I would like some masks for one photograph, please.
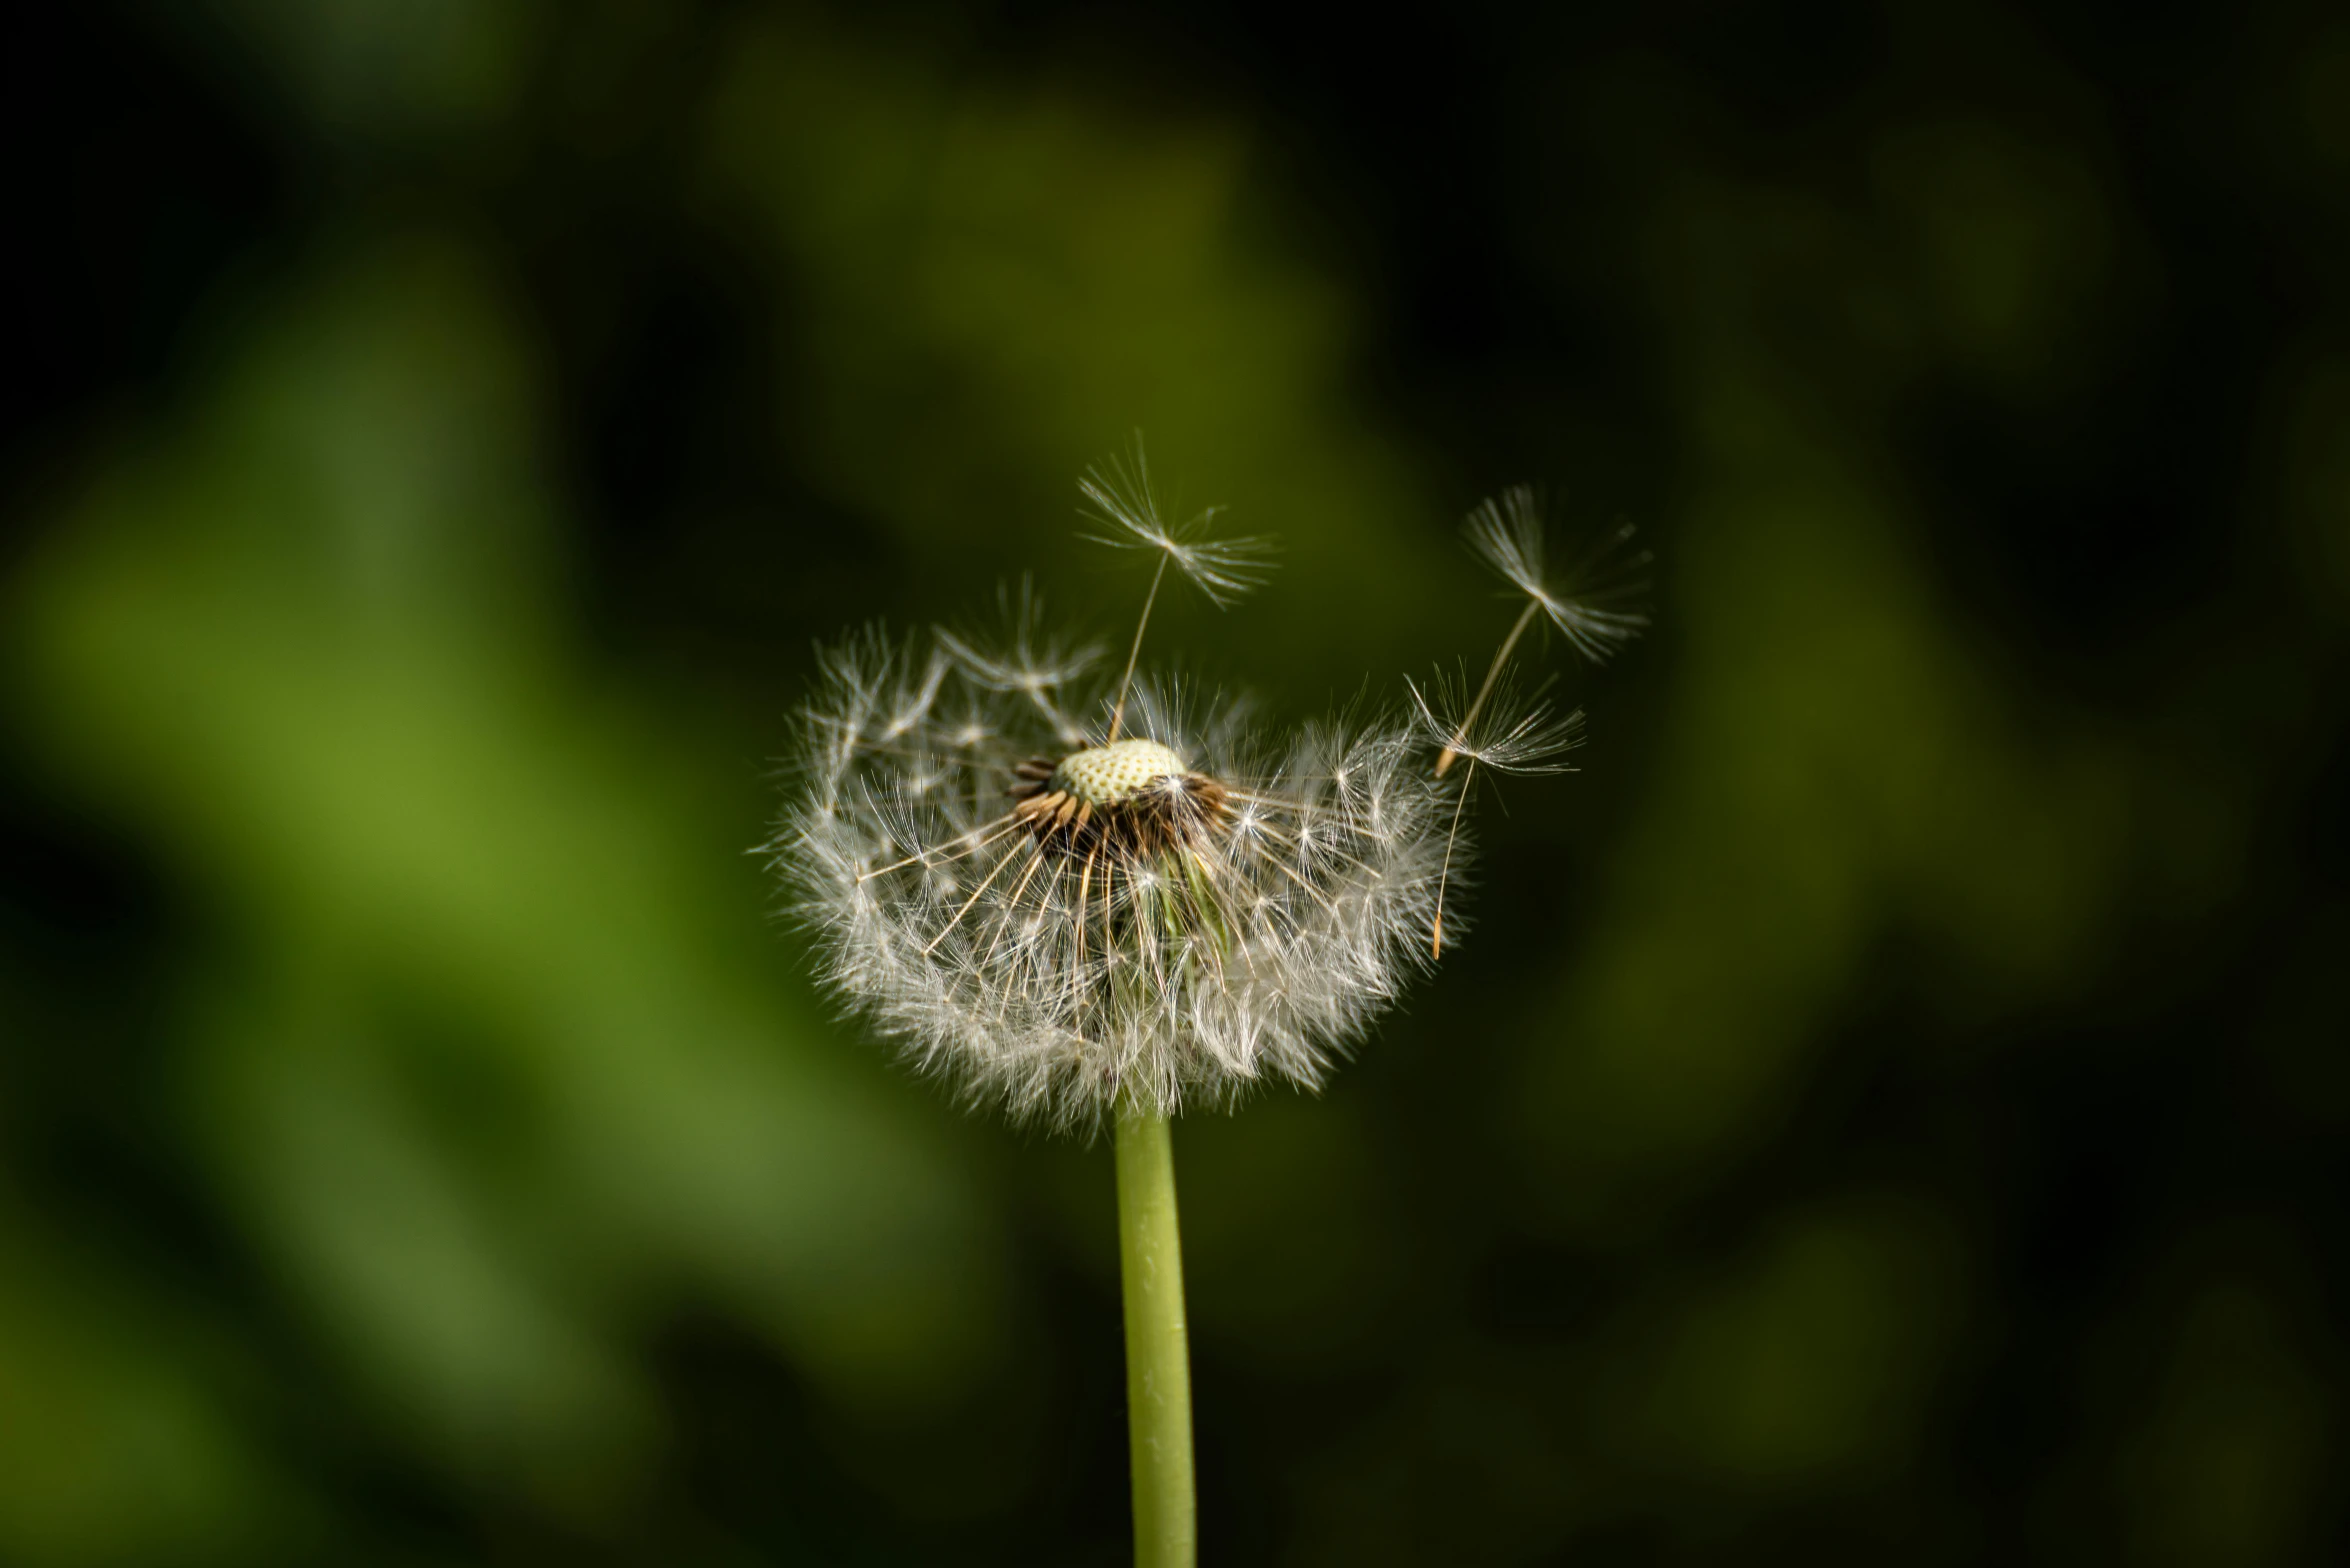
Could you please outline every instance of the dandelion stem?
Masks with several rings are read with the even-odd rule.
[[[1115,1150],[1128,1378],[1128,1404],[1136,1568],[1195,1568],[1196,1526],[1189,1369],[1177,1206],[1168,1118],[1127,1107],[1116,1118]]]
[[[1122,676],[1105,744],[1113,743],[1118,739],[1124,709],[1147,626],[1170,557],[1162,553],[1152,579],[1151,585],[1139,618],[1128,661]]]
[[[1482,686],[1457,728],[1453,738],[1440,755],[1435,766],[1436,776],[1441,777],[1447,772],[1458,755],[1459,749],[1493,691],[1508,658],[1542,606],[1539,600],[1528,603],[1497,652]]]

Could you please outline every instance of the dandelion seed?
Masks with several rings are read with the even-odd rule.
[[[1545,574],[1545,520],[1532,487],[1518,485],[1473,510],[1464,526],[1472,549],[1528,601],[1496,653],[1480,691],[1463,712],[1462,731],[1476,722],[1522,637],[1539,616],[1558,629],[1581,656],[1599,664],[1647,626],[1649,617],[1631,606],[1646,589],[1641,574],[1650,560],[1645,552],[1618,555],[1632,537],[1632,528],[1622,525],[1586,553],[1571,570],[1555,578]],[[1441,777],[1459,756],[1459,746],[1448,743],[1440,754],[1435,769]]]
[[[1124,707],[1144,638],[1167,568],[1172,565],[1221,609],[1263,583],[1270,566],[1271,542],[1261,538],[1210,539],[1207,532],[1218,509],[1209,507],[1179,527],[1169,527],[1161,518],[1139,435],[1128,460],[1113,459],[1089,472],[1080,482],[1080,492],[1096,509],[1094,519],[1111,527],[1112,533],[1083,536],[1115,548],[1139,548],[1155,552],[1158,556],[1108,726],[1107,739],[1116,741],[1123,721]]]
[[[1209,507],[1177,526],[1163,521],[1139,439],[1128,458],[1112,459],[1088,472],[1080,484],[1080,492],[1092,505],[1091,518],[1109,531],[1084,536],[1107,546],[1158,552],[1162,566],[1172,565],[1221,608],[1266,582],[1275,552],[1271,540],[1260,537],[1210,538],[1207,533],[1220,508]]]
[[[1629,525],[1620,525],[1597,543],[1567,571],[1554,578],[1545,574],[1545,519],[1532,487],[1516,486],[1481,504],[1470,516],[1465,527],[1474,551],[1532,602],[1584,657],[1598,664],[1648,626],[1648,616],[1625,606],[1644,590],[1639,576],[1650,558],[1643,552],[1618,556],[1634,535]]]
[[[1563,756],[1583,743],[1584,717],[1580,709],[1561,715],[1538,694],[1521,694],[1504,681],[1497,688],[1479,693],[1484,700],[1472,712],[1465,677],[1439,672],[1425,685],[1407,681],[1421,735],[1431,743],[1449,749],[1456,758],[1506,774],[1543,774],[1573,771]]]
[[[1463,757],[1469,761],[1453,809],[1431,930],[1431,957],[1441,956],[1444,933],[1444,897],[1463,813],[1479,765],[1503,772],[1560,771],[1556,758],[1580,740],[1581,713],[1558,717],[1541,701],[1513,697],[1504,679],[1512,654],[1538,616],[1559,630],[1579,653],[1597,664],[1646,626],[1647,616],[1628,606],[1644,590],[1638,575],[1648,562],[1646,554],[1617,556],[1632,534],[1627,525],[1603,540],[1564,575],[1553,579],[1545,570],[1545,523],[1532,488],[1519,486],[1481,504],[1467,519],[1466,531],[1473,550],[1528,600],[1498,649],[1476,694],[1463,704],[1455,700],[1467,687],[1440,682],[1412,694],[1425,730],[1442,744],[1433,770],[1440,779]]]
[[[1425,686],[1408,683],[1422,738],[1441,747],[1439,769],[1458,759],[1466,762],[1448,827],[1431,929],[1430,957],[1441,957],[1445,932],[1444,909],[1452,863],[1465,809],[1479,767],[1510,774],[1544,774],[1571,771],[1563,755],[1583,742],[1583,716],[1580,709],[1561,716],[1536,694],[1526,695],[1490,678],[1473,701],[1467,699],[1467,680],[1440,672]]]

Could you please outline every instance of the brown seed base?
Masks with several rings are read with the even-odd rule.
[[[1058,765],[1050,759],[1032,758],[1017,765],[1008,793],[1015,802],[1013,814],[1032,829],[1042,847],[1074,855],[1105,854],[1135,860],[1150,858],[1180,846],[1198,846],[1224,825],[1229,813],[1228,793],[1220,783],[1205,775],[1192,773],[1171,777],[1169,788],[1148,790],[1121,802],[1095,807],[1049,785]]]

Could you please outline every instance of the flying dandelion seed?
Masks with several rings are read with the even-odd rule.
[[[1600,664],[1648,625],[1648,615],[1630,606],[1645,592],[1639,575],[1649,562],[1646,553],[1626,550],[1634,531],[1626,524],[1613,529],[1561,574],[1546,573],[1545,520],[1535,492],[1530,486],[1515,486],[1472,511],[1465,528],[1474,551],[1517,590],[1587,659]]]
[[[1580,709],[1561,715],[1538,693],[1520,693],[1505,680],[1489,691],[1472,715],[1465,678],[1439,671],[1426,685],[1407,682],[1418,727],[1429,743],[1450,748],[1458,759],[1502,773],[1536,775],[1574,771],[1563,756],[1583,743],[1584,717]]]
[[[1539,620],[1556,629],[1581,656],[1594,663],[1604,663],[1615,651],[1647,627],[1648,616],[1636,607],[1647,590],[1643,575],[1650,556],[1628,549],[1633,529],[1621,525],[1584,553],[1567,571],[1554,574],[1546,569],[1546,523],[1533,488],[1518,485],[1471,511],[1464,528],[1473,551],[1528,601],[1496,653],[1481,689],[1463,710],[1457,737],[1447,739],[1435,766],[1441,777],[1462,753],[1457,739],[1474,727],[1524,634]]]
[[[1407,716],[1331,720],[1276,739],[1249,725],[1241,704],[1138,671],[1148,603],[1121,675],[1102,680],[1100,650],[1052,640],[1033,594],[1021,590],[996,638],[945,632],[903,643],[868,630],[825,652],[819,692],[802,712],[798,789],[771,850],[817,935],[824,978],[967,1099],[1061,1128],[1090,1129],[1121,1109],[1162,1116],[1194,1104],[1222,1105],[1269,1078],[1311,1087],[1426,960],[1453,801],[1436,787],[1420,733]],[[1150,600],[1170,567],[1222,603],[1261,580],[1263,546],[1162,525],[1138,456],[1132,468],[1087,477],[1083,492],[1121,544],[1158,553]]]
[[[1440,746],[1438,772],[1457,760],[1467,762],[1452,806],[1430,930],[1430,958],[1441,958],[1446,931],[1444,912],[1455,850],[1478,767],[1506,774],[1533,775],[1572,771],[1562,758],[1583,741],[1583,713],[1579,710],[1560,716],[1538,693],[1522,694],[1502,676],[1500,658],[1475,698],[1469,698],[1465,675],[1454,679],[1440,672],[1425,686],[1409,684],[1419,732],[1428,744]]]
[[[1476,695],[1468,697],[1466,681],[1437,680],[1411,692],[1423,732],[1439,749],[1433,771],[1439,779],[1464,758],[1467,763],[1452,810],[1430,934],[1430,957],[1440,958],[1445,937],[1444,902],[1461,825],[1479,766],[1507,774],[1566,771],[1558,757],[1581,741],[1581,711],[1560,717],[1536,695],[1524,698],[1510,687],[1508,672],[1513,652],[1538,618],[1560,631],[1580,654],[1597,664],[1647,626],[1647,616],[1633,607],[1646,590],[1640,576],[1650,557],[1624,551],[1633,531],[1620,526],[1559,578],[1545,573],[1545,522],[1532,488],[1519,485],[1471,511],[1465,530],[1474,551],[1528,601],[1496,652]]]
[[[1162,521],[1146,460],[1138,442],[1128,457],[1112,459],[1087,473],[1078,488],[1094,509],[1093,520],[1109,531],[1083,537],[1116,548],[1156,552],[1162,569],[1171,564],[1221,608],[1265,583],[1273,552],[1272,541],[1261,537],[1213,539],[1208,531],[1219,509],[1207,508],[1182,525],[1171,526]]]

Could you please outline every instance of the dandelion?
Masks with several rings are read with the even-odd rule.
[[[1271,1080],[1311,1088],[1432,955],[1423,944],[1447,869],[1442,797],[1410,715],[1344,715],[1279,736],[1254,723],[1240,701],[1139,669],[1150,614],[1170,570],[1221,606],[1263,582],[1265,542],[1211,536],[1212,511],[1175,527],[1164,521],[1138,446],[1131,460],[1088,474],[1080,487],[1101,541],[1155,556],[1151,582],[1122,670],[1106,678],[1101,649],[1052,637],[1031,589],[1005,595],[1000,632],[942,631],[903,641],[870,629],[823,651],[817,690],[801,713],[797,788],[771,852],[815,936],[824,980],[965,1099],[1062,1130],[1115,1127],[1138,1562],[1189,1565],[1195,1550],[1188,1372],[1168,1118],[1189,1106],[1224,1106]]]
[[[1504,678],[1512,652],[1538,613],[1596,657],[1641,622],[1543,577],[1539,520],[1525,491],[1479,510],[1470,527],[1476,547],[1530,600],[1473,697],[1465,677],[1412,687],[1407,709],[1346,714],[1277,735],[1235,699],[1143,668],[1150,614],[1171,573],[1221,607],[1265,582],[1267,542],[1215,536],[1213,508],[1175,526],[1165,521],[1139,446],[1080,482],[1095,540],[1150,556],[1154,570],[1122,665],[1112,674],[1102,648],[1056,636],[1028,584],[1003,594],[997,630],[943,629],[903,640],[870,628],[822,651],[815,693],[800,712],[796,789],[769,853],[790,884],[828,985],[967,1101],[1060,1130],[1115,1129],[1138,1563],[1188,1567],[1195,1553],[1188,1372],[1168,1118],[1189,1107],[1224,1107],[1269,1081],[1313,1088],[1410,979],[1442,954],[1445,895],[1475,774],[1555,772],[1580,725]],[[1465,757],[1457,797],[1441,775]]]

